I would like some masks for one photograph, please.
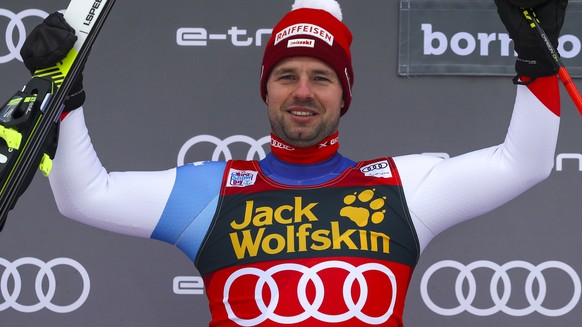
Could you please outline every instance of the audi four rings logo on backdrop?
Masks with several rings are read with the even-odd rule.
[[[548,261],[536,265],[523,261],[513,261],[500,265],[490,261],[480,260],[467,265],[451,260],[446,260],[435,263],[427,269],[422,278],[420,286],[421,295],[425,303],[433,312],[445,316],[452,316],[467,312],[479,316],[489,316],[501,312],[513,316],[525,316],[536,312],[542,315],[550,317],[562,316],[574,309],[581,297],[581,283],[578,275],[569,265],[556,261]],[[456,299],[455,304],[446,306],[436,303],[435,298],[444,298],[433,293],[436,285],[447,288],[454,292]],[[478,287],[475,275],[476,270],[493,271],[488,287]],[[549,289],[562,295],[565,293],[569,299],[557,301],[545,301]],[[476,296],[488,295],[492,304],[487,307],[483,304],[477,305]],[[510,301],[512,294],[516,296],[525,296],[527,303],[523,305],[511,304],[517,301]],[[456,278],[454,283],[438,283],[439,278],[451,274]],[[526,272],[527,276],[524,282],[516,282],[515,274],[519,275],[520,270]]]
[[[35,23],[31,19],[32,25],[30,26],[36,26],[40,21],[48,16],[47,12],[37,9],[28,9],[15,13],[8,9],[0,8],[0,34],[4,26],[6,26],[6,30],[4,32],[4,36],[6,49],[4,51],[4,45],[0,44],[0,64],[7,63],[13,60],[23,61],[19,52],[28,34],[24,22],[28,18],[33,18],[41,19]],[[6,20],[9,22],[5,25]]]
[[[235,135],[228,137],[223,140],[211,135],[198,135],[187,141],[181,148],[179,152],[177,161],[178,165],[183,165],[185,162],[185,158],[190,149],[201,143],[208,143],[213,144],[216,146],[213,152],[210,160],[215,161],[220,160],[221,156],[226,160],[229,160],[233,158],[232,152],[229,146],[237,143],[241,143],[250,146],[247,153],[246,158],[247,160],[251,160],[256,157],[261,160],[267,155],[263,146],[270,144],[270,135],[262,137],[258,140],[248,136],[242,135]],[[207,157],[205,160],[209,160]]]
[[[58,258],[45,262],[35,258],[30,257],[26,257],[11,262],[0,257],[0,312],[9,309],[13,309],[20,312],[27,313],[37,312],[45,308],[56,313],[70,313],[80,308],[87,299],[90,291],[90,278],[85,268],[78,262],[69,258]],[[82,288],[79,295],[72,301],[67,301],[67,303],[56,303],[55,295],[57,292],[57,286],[61,291],[64,285],[66,288],[70,279],[65,279],[60,272],[62,268],[58,269],[58,274],[55,268],[63,265],[67,270],[73,270],[80,277],[82,284]],[[28,299],[21,299],[25,296],[21,296],[22,290],[29,288],[34,288],[36,298],[33,303]],[[35,278],[28,278],[24,272],[29,271],[30,267],[37,270]],[[79,282],[72,279],[71,283],[75,285]],[[70,290],[66,289],[68,296]]]

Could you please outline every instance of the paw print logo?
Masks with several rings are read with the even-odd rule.
[[[345,207],[340,210],[340,215],[348,218],[358,225],[360,228],[366,226],[370,220],[375,224],[379,224],[384,220],[386,211],[384,208],[385,207],[386,197],[376,197],[375,190],[371,189],[372,190],[365,190],[358,194],[357,192],[346,196],[344,200]]]

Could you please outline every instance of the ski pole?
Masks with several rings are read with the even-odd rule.
[[[539,25],[539,21],[533,9],[522,8],[524,16],[530,23],[530,27],[534,29],[541,41],[545,46],[546,53],[550,56],[555,67],[558,71],[558,74],[563,84],[574,103],[580,115],[582,115],[582,97],[568,71],[562,61],[557,51],[551,43],[543,28]]]

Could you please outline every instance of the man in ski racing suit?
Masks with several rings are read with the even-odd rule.
[[[501,18],[514,41],[519,57],[517,61],[517,91],[512,118],[505,140],[501,144],[448,159],[424,155],[387,157],[355,162],[339,154],[338,127],[340,118],[349,108],[353,79],[350,50],[351,33],[341,21],[341,10],[334,0],[312,1],[297,0],[292,9],[277,25],[265,50],[260,88],[267,107],[272,130],[271,152],[261,161],[198,162],[158,172],[109,172],[102,166],[91,144],[81,108],[69,111],[61,123],[59,144],[50,181],[58,207],[64,216],[110,231],[164,241],[175,245],[189,256],[204,278],[212,317],[211,326],[401,326],[407,288],[420,254],[433,237],[449,227],[485,213],[503,204],[546,178],[552,169],[559,124],[560,104],[556,70],[548,63],[542,48],[527,30],[520,27],[523,19],[518,7],[505,0],[496,1]],[[536,10],[553,42],[557,40],[568,1],[549,0],[537,5]]]

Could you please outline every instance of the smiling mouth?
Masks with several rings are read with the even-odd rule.
[[[290,111],[290,112],[292,115],[305,117],[308,116],[312,116],[315,114],[311,112],[301,111]]]

